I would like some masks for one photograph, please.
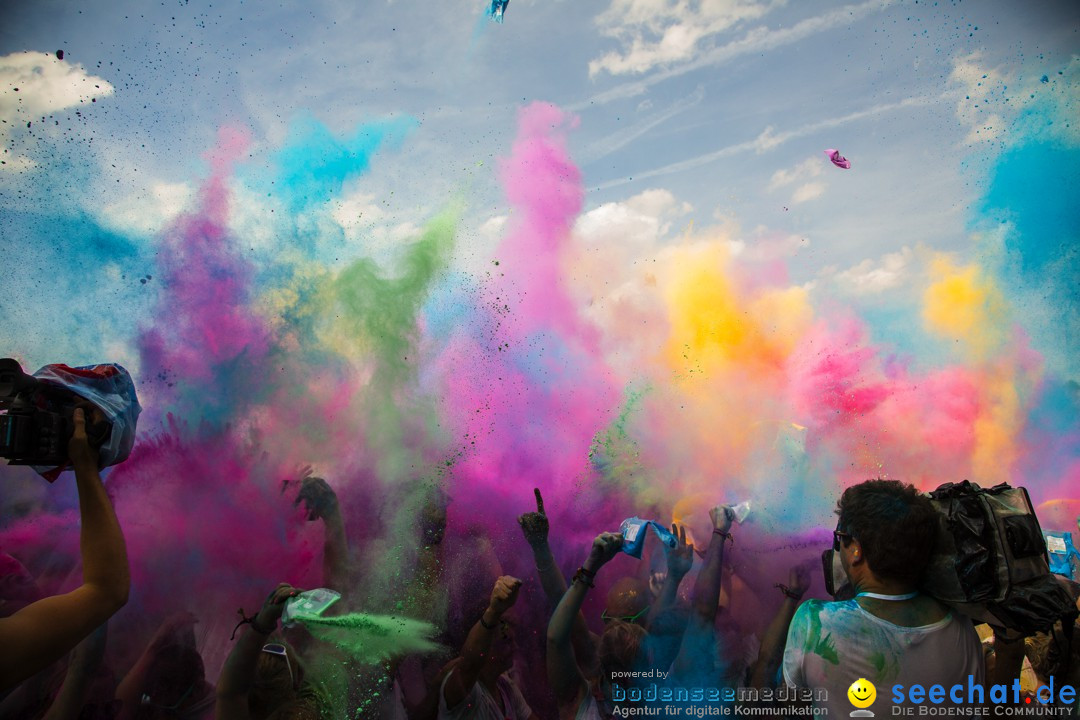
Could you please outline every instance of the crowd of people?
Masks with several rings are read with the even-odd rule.
[[[34,598],[32,570],[4,554],[0,595],[0,718],[172,718],[242,720],[377,717],[405,720],[526,718],[703,717],[705,709],[749,703],[778,715],[795,706],[847,715],[857,703],[847,693],[856,681],[870,683],[887,702],[890,687],[971,686],[1023,683],[1022,703],[1055,673],[1057,686],[1076,685],[1079,666],[1057,652],[1049,639],[982,627],[919,589],[933,550],[935,511],[915,487],[891,480],[869,480],[846,489],[838,500],[833,547],[851,589],[846,598],[806,598],[814,570],[804,562],[758,570],[775,575],[775,602],[736,613],[751,594],[735,591],[739,581],[726,561],[740,535],[733,508],[722,504],[710,510],[711,532],[704,543],[676,522],[644,574],[604,577],[629,538],[599,531],[584,558],[557,558],[540,489],[535,490],[536,509],[519,515],[523,549],[531,548],[536,577],[490,576],[487,603],[448,614],[433,597],[444,588],[446,505],[436,502],[416,522],[422,528],[416,575],[419,594],[407,611],[440,627],[439,651],[395,657],[367,666],[329,649],[302,627],[282,628],[282,611],[302,590],[284,582],[271,589],[254,615],[242,617],[220,674],[209,678],[192,628],[199,619],[189,612],[165,617],[140,657],[121,677],[103,668],[110,621],[132,591],[124,537],[98,471],[98,458],[86,435],[87,417],[78,408],[68,451],[78,490],[81,522],[82,585],[63,595]],[[350,606],[349,551],[341,503],[326,480],[305,476],[298,496],[311,520],[324,522],[323,586],[340,591],[344,599],[327,613],[363,609]],[[538,582],[548,607],[542,615],[518,612],[524,582]],[[607,592],[600,615],[586,611],[588,596],[603,589]]]

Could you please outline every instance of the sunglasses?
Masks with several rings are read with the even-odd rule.
[[[651,606],[647,604],[642,610],[635,614],[630,616],[613,616],[608,614],[606,609],[602,611],[601,617],[603,622],[606,624],[614,620],[619,620],[630,623],[636,623],[648,612]]]
[[[285,660],[294,689],[298,687],[297,677],[294,676],[286,647],[278,643],[270,643],[263,646],[262,652],[283,657]]]
[[[834,530],[833,537],[833,549],[835,552],[839,552],[841,548],[841,541],[846,538],[849,539],[853,539],[852,535],[848,533],[837,530]]]

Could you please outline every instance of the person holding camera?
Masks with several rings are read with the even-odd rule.
[[[88,440],[86,413],[81,406],[73,411],[74,432],[68,444],[68,456],[74,469],[79,498],[81,525],[80,547],[83,567],[83,583],[71,592],[41,599],[0,620],[0,646],[5,649],[0,655],[0,690],[10,688],[61,658],[127,603],[130,587],[130,573],[125,542],[120,526],[98,471],[99,456]],[[98,420],[99,411],[95,407],[93,420]]]
[[[814,599],[801,604],[792,619],[784,652],[783,673],[786,684],[797,688],[828,689],[826,705],[832,714],[849,714],[848,689],[861,678],[877,686],[877,697],[883,708],[891,695],[885,690],[895,685],[952,686],[984,683],[985,666],[978,636],[970,619],[954,612],[934,598],[919,591],[919,586],[930,560],[937,528],[935,513],[929,499],[909,484],[880,479],[864,481],[845,490],[838,503],[838,523],[834,535],[834,548],[856,594],[851,600],[826,602]]]

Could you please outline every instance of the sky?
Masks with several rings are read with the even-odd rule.
[[[311,118],[340,135],[368,120],[396,119],[411,124],[408,136],[341,193],[341,219],[355,245],[389,251],[456,193],[469,196],[465,222],[471,236],[460,262],[483,263],[506,211],[494,167],[514,136],[517,108],[536,99],[575,112],[579,122],[569,141],[587,188],[586,212],[624,202],[645,192],[661,191],[647,213],[672,237],[687,228],[727,224],[742,242],[778,241],[799,249],[791,271],[797,282],[834,284],[866,294],[900,276],[906,254],[920,247],[971,253],[972,196],[988,182],[988,163],[1008,145],[1007,128],[1034,100],[1076,92],[1067,73],[1077,48],[1077,8],[1070,2],[1040,2],[1021,8],[1010,3],[910,2],[821,3],[624,1],[607,4],[516,0],[500,26],[484,18],[484,2],[445,2],[421,10],[412,3],[306,3],[303,8],[235,3],[37,3],[8,8],[0,39],[5,58],[2,102],[6,159],[2,179],[5,236],[16,231],[10,213],[40,207],[39,174],[56,169],[58,186],[47,194],[141,245],[181,209],[204,165],[201,156],[222,124],[244,126],[252,133],[253,176],[296,123]],[[821,150],[836,147],[854,163],[850,173],[823,164]],[[255,233],[275,232],[254,216]],[[38,61],[62,49],[66,60]]]
[[[273,477],[314,461],[349,501],[374,503],[378,524],[351,528],[368,539],[367,566],[388,562],[436,489],[451,498],[451,530],[465,537],[480,523],[510,543],[534,486],[544,487],[553,518],[588,511],[593,523],[571,522],[560,541],[579,549],[598,530],[634,513],[702,522],[711,503],[754,499],[763,533],[806,533],[829,522],[837,491],[867,476],[900,477],[926,489],[962,478],[1027,485],[1056,528],[1074,523],[1080,474],[1080,239],[1078,102],[1080,7],[1074,2],[799,2],[776,0],[513,0],[497,24],[481,2],[173,2],[42,2],[5,5],[0,26],[0,298],[0,349],[31,370],[48,363],[120,362],[133,373],[144,410],[135,455],[110,476],[150,574],[167,538],[141,507],[177,502],[181,480],[150,492],[151,478],[198,454],[199,488],[184,503],[219,503],[225,527],[250,505],[281,516],[272,542],[293,542],[302,522],[275,505]],[[4,467],[4,477],[54,529],[73,500]],[[10,523],[0,541],[17,548],[45,540]],[[253,587],[275,579],[254,571],[227,580]],[[237,540],[209,533],[206,554]],[[831,149],[850,160],[849,170],[829,162]],[[290,572],[310,573],[303,552]]]

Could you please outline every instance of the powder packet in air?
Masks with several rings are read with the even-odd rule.
[[[669,547],[673,548],[677,546],[678,540],[672,533],[659,523],[634,516],[623,521],[619,528],[623,538],[622,551],[632,557],[640,559],[641,557],[648,528],[652,526],[660,540]]]
[[[748,500],[733,506],[732,509],[734,513],[734,518],[737,523],[741,524],[748,516],[751,510],[751,502]]]
[[[282,627],[292,627],[296,622],[319,617],[327,609],[340,599],[340,593],[326,588],[319,588],[300,593],[287,601],[281,619]]]

